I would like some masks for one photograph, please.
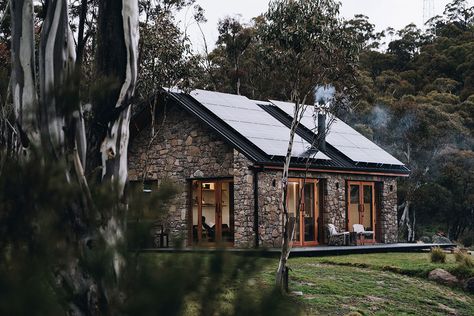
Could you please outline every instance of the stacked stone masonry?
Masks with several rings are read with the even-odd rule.
[[[234,184],[234,246],[240,248],[255,247],[254,206],[254,184],[256,173],[258,177],[258,237],[259,246],[268,247],[280,247],[282,232],[282,198],[281,171],[275,170],[255,171],[250,160],[233,148],[198,120],[180,108],[169,108],[165,115],[161,114],[157,116],[155,130],[157,134],[152,141],[150,125],[144,129],[131,141],[129,149],[129,180],[134,181],[141,181],[147,168],[146,180],[154,180],[158,183],[164,179],[171,179],[181,190],[169,205],[166,226],[170,231],[170,242],[172,246],[178,240],[188,241],[191,192],[189,183],[194,179],[233,178]],[[323,186],[324,197],[319,200],[323,202],[321,215],[325,224],[332,223],[341,231],[347,230],[346,209],[346,184],[348,180],[357,181],[372,181],[380,184],[381,192],[381,201],[378,222],[381,226],[381,242],[392,243],[397,242],[397,183],[395,177],[390,177],[310,172],[307,177],[321,180],[319,185]],[[289,177],[304,177],[302,172],[291,172]]]

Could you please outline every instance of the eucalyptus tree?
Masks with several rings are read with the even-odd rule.
[[[148,164],[152,146],[161,131],[160,129],[163,124],[155,124],[155,115],[157,107],[163,106],[159,102],[159,92],[164,88],[172,88],[177,87],[185,90],[190,88],[198,76],[198,67],[199,59],[193,54],[190,40],[185,31],[180,28],[174,15],[183,10],[188,10],[192,12],[191,23],[201,23],[204,18],[202,9],[194,0],[184,1],[180,0],[168,1],[139,1],[140,12],[143,21],[140,25],[139,59],[138,66],[139,77],[137,81],[137,98],[142,106],[150,111],[151,123],[150,140],[147,144],[144,167],[142,173],[143,182],[148,178]],[[167,119],[165,114],[163,120]]]
[[[66,258],[58,275],[58,284],[73,291],[73,297],[87,297],[86,303],[70,302],[70,307],[74,314],[94,314],[105,311],[109,302],[119,296],[113,285],[122,277],[121,272],[125,263],[119,249],[123,243],[125,222],[123,213],[126,208],[122,204],[127,177],[127,154],[132,98],[134,94],[137,77],[138,37],[138,4],[136,0],[99,0],[98,12],[99,16],[96,66],[99,78],[112,84],[103,90],[100,97],[94,97],[92,109],[95,121],[92,138],[86,137],[83,102],[79,99],[74,37],[69,24],[70,14],[67,0],[48,0],[39,41],[38,75],[35,71],[36,50],[33,22],[33,0],[11,1],[12,36],[12,77],[11,86],[16,122],[16,129],[21,141],[22,152],[26,152],[26,160],[33,150],[41,152],[43,161],[52,161],[64,166],[64,186],[77,184],[81,189],[81,194],[71,201],[64,211],[70,222],[63,234],[74,256]],[[93,245],[90,240],[98,240],[94,244],[103,245],[102,251],[112,254],[106,264],[112,269],[115,281],[108,286],[101,276],[92,276],[81,263]],[[98,204],[93,198],[85,172],[85,167],[88,163],[101,170],[100,181],[106,187],[116,187],[109,205]]]
[[[271,2],[260,32],[261,40],[268,56],[269,66],[286,75],[289,95],[287,97],[295,104],[293,119],[290,130],[290,136],[282,178],[283,240],[281,256],[276,278],[276,285],[283,291],[287,287],[286,278],[288,272],[287,261],[291,248],[291,243],[294,227],[294,218],[290,218],[285,201],[288,193],[288,176],[294,135],[306,104],[315,102],[313,94],[317,86],[331,83],[337,92],[333,102],[333,110],[340,108],[347,103],[353,91],[358,50],[355,40],[345,28],[342,22],[338,17],[339,11],[339,3],[332,0],[279,0]],[[318,144],[313,145],[318,149]]]
[[[219,36],[217,42],[218,45],[223,45],[228,59],[232,63],[233,73],[231,76],[233,78],[236,94],[240,95],[241,77],[240,61],[242,56],[251,43],[253,35],[253,29],[242,24],[238,19],[231,17],[227,17],[219,21],[218,28]]]

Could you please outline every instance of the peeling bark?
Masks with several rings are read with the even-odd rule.
[[[11,86],[16,123],[20,136],[21,145],[24,149],[28,148],[31,142],[38,144],[38,137],[37,114],[36,110],[37,102],[37,97],[35,87],[35,54],[34,39],[33,16],[33,0],[19,0],[11,2],[12,36],[12,67]]]
[[[75,54],[73,37],[68,22],[67,0],[53,0],[49,2],[46,17],[42,29],[39,51],[40,55],[39,61],[40,103],[40,121],[41,137],[43,146],[51,155],[57,159],[65,154],[66,150],[66,141],[65,128],[68,117],[72,111],[78,111],[79,103],[79,99],[76,100],[77,104],[69,104],[65,95],[68,91],[68,84],[73,74],[76,56]],[[77,119],[81,120],[82,115],[77,115]]]
[[[131,102],[135,89],[137,74],[138,40],[138,2],[131,0],[123,0],[121,4],[116,1],[106,0],[100,5],[102,20],[100,24],[100,41],[98,66],[102,75],[116,79],[120,81],[120,89],[117,96],[116,91],[112,91],[108,99],[111,104],[104,105],[108,108],[115,107],[110,111],[116,114],[108,117],[107,130],[100,147],[102,166],[102,179],[116,182],[119,187],[119,193],[122,197],[127,180],[127,155],[129,135],[129,125],[131,113]],[[108,43],[118,41],[120,49],[109,51]],[[115,60],[125,62],[121,64],[111,63]],[[108,33],[109,29],[115,29],[113,34]],[[102,63],[103,59],[108,59],[109,63]],[[104,11],[111,10],[109,13]],[[118,14],[120,8],[120,17]]]
[[[133,0],[105,0],[100,3],[99,10],[101,19],[99,25],[98,68],[100,75],[114,80],[119,83],[119,89],[111,89],[106,99],[106,104],[100,105],[105,108],[107,114],[102,118],[107,127],[103,136],[100,147],[102,170],[102,181],[111,182],[118,186],[118,197],[123,198],[128,175],[127,164],[127,158],[129,138],[129,126],[131,115],[131,102],[135,89],[137,78],[138,44],[138,2]],[[120,278],[122,268],[125,263],[116,248],[124,240],[125,220],[116,211],[106,219],[106,224],[101,227],[101,233],[108,247],[113,251],[114,269],[116,280]],[[115,50],[110,50],[110,44],[114,44]]]

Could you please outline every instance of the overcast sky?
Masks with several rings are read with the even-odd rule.
[[[368,16],[371,22],[376,25],[377,30],[383,30],[390,26],[396,29],[400,29],[410,23],[415,22],[420,28],[423,20],[423,0],[342,0],[341,15],[345,18],[350,18],[357,14],[361,13]],[[230,16],[241,15],[242,22],[247,22],[252,18],[266,11],[268,7],[269,0],[197,0],[197,3],[203,7],[208,22],[201,26],[205,35],[208,45],[212,48],[218,36],[217,27],[218,20],[226,16]],[[195,25],[191,25],[187,27],[187,31],[190,36],[196,50],[202,51],[204,46],[201,33]],[[435,15],[443,12],[445,6],[451,0],[433,0],[435,9]],[[186,18],[189,22],[189,13],[183,12],[178,16],[184,26]],[[474,0],[469,0],[470,5],[474,5]]]

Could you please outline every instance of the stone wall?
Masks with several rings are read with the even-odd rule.
[[[397,188],[397,183],[396,178],[385,178],[383,183],[382,196],[381,220],[382,228],[382,242],[387,243],[396,243],[398,240],[398,221]]]
[[[148,155],[148,171],[147,180],[158,180],[169,179],[177,185],[180,191],[170,204],[166,224],[171,233],[170,240],[171,245],[182,238],[187,243],[188,231],[189,201],[191,200],[189,186],[190,179],[221,177],[233,177],[234,173],[233,157],[234,153],[233,149],[208,128],[203,126],[202,123],[180,108],[174,107],[168,107],[165,117],[162,113],[157,116],[155,129],[158,133],[149,150],[151,127],[149,126],[141,131],[131,142],[129,148],[129,180],[134,181],[141,181]]]
[[[281,199],[282,201],[282,185],[281,181],[282,175],[282,171],[267,171],[258,173],[259,192],[259,242],[262,247],[281,247],[283,234],[282,227],[283,213]]]
[[[310,172],[307,177],[321,180],[319,185],[323,186],[322,190],[324,194],[322,207],[320,208],[324,225],[330,223],[334,224],[339,231],[344,231],[348,229],[346,216],[347,212],[346,189],[346,181],[366,181],[382,183],[382,190],[381,195],[382,199],[380,207],[378,211],[380,218],[377,222],[381,223],[381,242],[390,243],[397,242],[398,235],[397,210],[396,206],[397,202],[396,178],[392,177],[352,175],[348,174],[324,173],[320,173]],[[259,173],[259,233],[260,245],[266,247],[279,247],[281,244],[282,228],[281,185],[281,171],[266,171]],[[305,177],[302,172],[290,172],[290,177],[299,178]],[[326,228],[318,229],[326,234]],[[325,239],[320,236],[319,239],[324,242]]]
[[[234,151],[234,231],[234,246],[238,248],[249,248],[255,246],[254,215],[254,171],[249,168],[252,164],[244,155],[235,150]]]

